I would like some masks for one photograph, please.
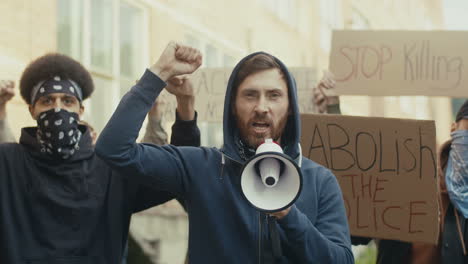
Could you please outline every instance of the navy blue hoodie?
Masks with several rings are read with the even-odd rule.
[[[152,189],[122,175],[112,176],[117,173],[95,155],[89,131],[85,126],[79,126],[83,133],[79,146],[81,146],[69,160],[59,160],[41,152],[36,136],[37,128],[23,128],[19,144],[15,143],[0,144],[0,264],[116,264],[121,262],[127,237],[131,214],[163,203],[174,198],[174,195],[164,192],[156,192]],[[199,144],[199,132],[196,122],[177,120],[173,127],[172,144]],[[182,129],[185,134],[179,133]]]
[[[137,136],[146,114],[154,101],[166,84],[154,74],[147,70],[141,79],[123,98],[116,111],[99,138],[95,152],[113,167],[135,177],[135,181],[141,181],[156,189],[173,193],[186,201],[186,206],[189,216],[189,259],[191,264],[206,263],[265,263],[270,250],[267,245],[268,235],[266,224],[266,216],[255,209],[242,197],[240,186],[240,172],[244,162],[240,157],[236,143],[238,140],[236,122],[231,112],[232,84],[240,65],[254,53],[243,59],[234,70],[229,81],[226,93],[224,109],[224,144],[223,149],[145,145],[136,143]],[[302,156],[303,189],[300,196],[292,207],[288,215],[278,221],[278,225],[283,253],[280,263],[354,263],[342,194],[336,179],[329,170]],[[295,83],[292,76],[281,62],[277,60],[286,74],[289,90],[289,97],[293,112],[289,117],[282,140],[283,149],[287,155],[296,160],[301,160],[299,143],[300,135],[300,115],[298,109]]]

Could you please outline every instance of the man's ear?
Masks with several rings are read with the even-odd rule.
[[[35,116],[34,115],[34,109],[33,105],[29,105],[28,107],[31,117],[35,120],[37,120]]]
[[[458,126],[457,122],[453,122],[451,126],[451,128],[450,132],[455,132],[453,131],[457,130]]]
[[[85,108],[83,104],[80,105],[79,116],[80,120],[81,120],[84,113]]]

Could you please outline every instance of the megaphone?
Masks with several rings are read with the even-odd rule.
[[[270,213],[281,211],[291,206],[298,198],[302,188],[302,176],[301,171],[297,164],[288,156],[284,154],[281,147],[270,139],[268,139],[257,148],[255,155],[244,164],[241,173],[241,186],[242,194],[249,203],[259,211]]]

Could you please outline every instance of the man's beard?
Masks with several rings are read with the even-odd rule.
[[[265,139],[270,138],[277,142],[279,142],[285,128],[289,114],[285,114],[283,118],[275,125],[271,119],[265,115],[266,116],[262,116],[257,114],[254,118],[249,119],[246,123],[243,122],[237,118],[237,126],[240,132],[241,140],[249,146],[256,149],[260,144],[264,143]],[[252,124],[256,122],[260,122],[269,124],[269,131],[265,133],[255,133],[252,131]]]

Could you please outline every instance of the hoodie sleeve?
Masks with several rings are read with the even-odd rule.
[[[175,147],[170,145],[162,146],[158,146],[150,144],[136,144],[137,137],[147,113],[158,95],[167,84],[147,69],[139,82],[123,97],[119,105],[99,137],[96,146],[96,154],[109,164],[112,167],[125,175],[130,175],[146,185],[148,185],[155,189],[175,194],[177,196],[182,195],[183,191],[183,181],[187,174],[181,156],[180,150]]]
[[[187,146],[200,147],[200,131],[197,125],[197,118],[198,114],[195,111],[195,116],[193,120],[184,120],[180,119],[179,115],[176,110],[176,119],[172,127],[171,144],[177,146]]]
[[[314,225],[306,215],[293,205],[289,213],[282,219],[278,220],[280,227],[284,230],[289,243],[291,244],[296,257],[300,259],[300,263],[354,263],[354,258],[351,249],[350,236],[346,216],[342,194],[336,179],[330,171],[326,170],[325,173],[329,174],[319,188],[320,191],[319,198],[317,220]]]

